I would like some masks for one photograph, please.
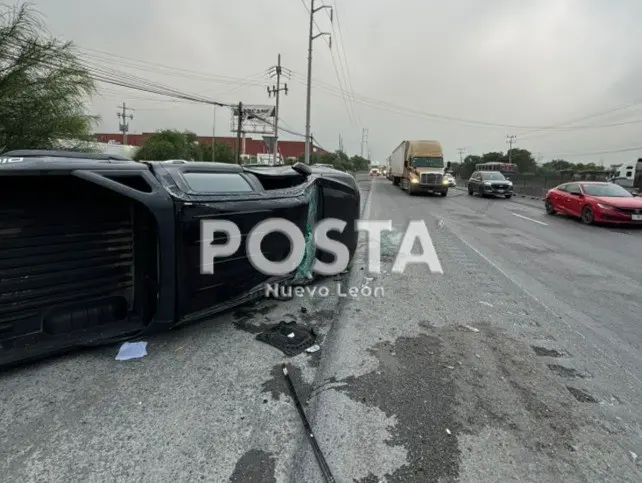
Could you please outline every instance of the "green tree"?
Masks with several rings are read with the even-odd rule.
[[[456,174],[463,179],[469,179],[469,178],[475,170],[476,165],[482,163],[482,157],[475,155],[469,155],[464,158],[463,162],[458,168]]]
[[[370,166],[370,161],[358,155],[354,155],[350,160],[352,167],[352,171],[366,171],[368,170]]]
[[[236,162],[236,153],[228,144],[219,142],[215,144],[215,161],[217,162],[235,164]],[[209,143],[205,144],[201,144],[201,156],[200,160],[205,161],[212,161],[212,145]]]
[[[484,153],[481,158],[481,162],[483,163],[498,162],[506,162],[505,159],[506,159],[504,153],[500,152],[487,152],[489,153]]]
[[[200,144],[198,138],[194,133],[188,131],[182,132],[175,130],[162,130],[151,135],[136,154],[135,159],[140,161],[145,160],[150,160],[161,161],[173,159],[181,159],[191,161],[212,161],[212,149],[211,144]],[[226,144],[216,143],[216,162],[223,162],[232,163],[236,162],[235,154]]]
[[[524,149],[514,148],[510,152],[510,156],[511,162],[517,165],[520,173],[537,173],[537,164],[530,151]],[[508,154],[503,161],[508,163]]]
[[[0,4],[0,151],[16,149],[76,149],[90,148],[91,132],[98,118],[87,113],[85,108],[87,99],[96,91],[90,72],[81,64],[71,43],[60,41],[49,36],[37,12],[28,5],[21,4],[15,7]]]
[[[542,169],[548,171],[557,171],[568,170],[573,169],[574,166],[573,163],[566,161],[562,159],[555,159],[542,165]]]

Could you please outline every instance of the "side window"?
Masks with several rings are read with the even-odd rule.
[[[239,173],[194,172],[183,172],[183,176],[188,186],[193,192],[206,194],[223,193],[237,193],[241,192],[245,193],[254,191],[252,187],[246,179]]]
[[[565,192],[567,191],[568,185],[566,184],[562,185],[561,185],[556,188],[557,190]]]
[[[582,194],[579,184],[569,184],[568,186],[567,184],[567,189],[566,191],[571,194]]]

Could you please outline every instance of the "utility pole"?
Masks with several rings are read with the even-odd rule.
[[[463,164],[463,155],[465,152],[465,148],[458,148],[460,163],[461,164]]]
[[[344,152],[344,148],[342,135],[340,133],[339,136],[339,150],[342,152]]]
[[[331,49],[331,34],[327,32],[320,32],[314,36],[314,15],[319,11],[326,8],[330,9],[330,19],[332,24],[333,18],[333,10],[331,6],[322,5],[322,6],[315,8],[315,0],[311,0],[309,26],[308,53],[307,80],[306,120],[305,159],[305,164],[310,164],[311,144],[310,132],[311,106],[311,87],[312,65],[312,51],[313,41],[317,38],[323,36],[329,36],[330,40],[329,44]]]
[[[215,162],[215,155],[216,143],[215,139],[216,135],[216,105],[214,105],[213,108],[213,112],[212,143],[212,162]]]
[[[127,119],[133,120],[133,114],[127,114],[128,111],[134,111],[134,109],[127,107],[124,101],[121,106],[117,106],[122,112],[117,112],[117,116],[121,121],[119,125],[119,129],[122,134],[122,144],[127,146],[127,134],[129,130],[129,124],[127,121]]]
[[[368,143],[368,130],[367,128],[363,128],[362,133],[361,148],[360,157],[364,158],[366,152],[366,148]]]
[[[509,146],[508,155],[508,162],[511,163],[512,161],[512,154],[513,144],[515,143],[516,137],[515,135],[507,135],[506,140]]]
[[[280,83],[282,73],[281,58],[281,54],[278,54],[278,64],[270,69],[270,76],[272,77],[276,76],[276,86],[268,87],[267,89],[269,98],[274,95],[276,99],[275,112],[273,156],[273,164],[277,166],[278,152],[278,124],[279,116],[280,92],[283,91],[287,96],[288,92],[288,87],[286,82],[283,88],[281,88]]]
[[[236,158],[237,160],[237,164],[241,165],[241,140],[243,121],[243,103],[239,101],[238,108],[238,114],[237,137],[237,154]]]

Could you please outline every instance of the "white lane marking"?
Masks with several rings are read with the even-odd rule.
[[[376,184],[375,182],[374,184],[374,179],[372,179],[371,182],[370,191],[368,195],[368,196],[362,217],[365,220],[370,219],[370,215],[372,206],[372,201],[374,193],[374,188]]]
[[[515,213],[512,213],[513,215],[541,225],[548,226],[548,224],[531,218]]]

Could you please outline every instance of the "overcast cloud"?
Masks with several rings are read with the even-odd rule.
[[[327,5],[336,5],[332,55],[323,38],[315,40],[313,59],[312,133],[325,149],[337,149],[340,134],[350,155],[360,152],[361,128],[369,129],[369,149],[374,160],[383,161],[402,139],[440,139],[449,159],[456,160],[460,146],[472,153],[506,149],[505,135],[517,134],[517,145],[548,159],[561,156],[571,161],[617,162],[642,157],[642,150],[612,154],[578,155],[641,146],[641,123],[581,130],[533,131],[522,126],[554,126],[642,98],[642,3],[638,0],[463,0],[439,1],[417,0],[324,0]],[[299,132],[305,131],[305,88],[308,18],[303,0],[184,0],[112,0],[106,3],[81,0],[40,0],[35,5],[44,14],[50,31],[85,48],[130,58],[125,65],[95,52],[82,51],[92,63],[134,74],[180,90],[231,103],[268,104],[266,71],[281,52],[284,66],[293,71],[289,96],[283,98],[281,111],[285,126]],[[116,105],[124,101],[136,109],[130,132],[141,132],[167,128],[188,129],[202,135],[212,135],[212,107],[179,102],[113,86],[101,86],[103,96],[92,101],[92,110],[103,117],[100,132],[117,131]],[[577,123],[600,125],[642,120],[642,107],[637,105]],[[359,97],[352,102],[343,101],[332,58],[343,81],[346,59],[354,94]],[[218,108],[216,135],[230,135],[229,110]],[[393,110],[382,102],[424,113],[475,121],[469,124]],[[322,11],[315,17],[321,30],[333,31],[328,16]],[[164,65],[193,72],[166,71],[135,60]],[[245,80],[240,86],[221,76]]]

